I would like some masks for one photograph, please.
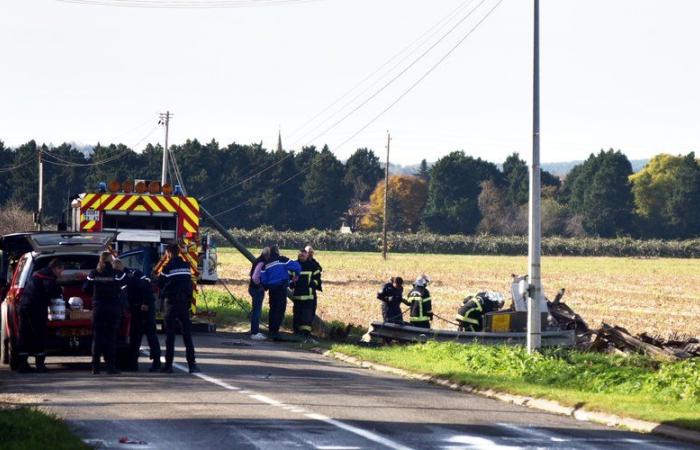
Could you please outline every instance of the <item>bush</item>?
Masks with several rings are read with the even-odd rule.
[[[665,257],[688,258],[700,257],[700,239],[679,241],[667,240],[638,240],[630,238],[579,238],[545,237],[542,244],[542,254],[552,256],[600,256],[623,257]],[[389,250],[398,253],[418,253],[522,256],[527,254],[528,242],[526,236],[454,235],[443,235],[427,233],[399,233],[393,232],[388,234]],[[233,229],[232,233],[248,247],[260,248],[272,244],[278,244],[281,248],[296,249],[309,244],[319,249],[331,251],[357,251],[370,252],[381,251],[382,235],[376,232],[344,234],[337,231],[308,230],[299,232],[295,231],[276,231],[268,227],[262,227],[252,230]],[[216,240],[221,246],[227,246],[227,241],[217,235]]]

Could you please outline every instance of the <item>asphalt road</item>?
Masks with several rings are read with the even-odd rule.
[[[172,375],[146,373],[146,360],[141,365],[142,372],[114,376],[89,374],[87,358],[67,358],[48,360],[51,373],[22,375],[0,368],[0,389],[4,395],[22,394],[26,400],[56,412],[72,424],[79,436],[96,447],[134,449],[273,449],[290,448],[331,450],[380,448],[403,449],[505,449],[528,448],[587,449],[658,449],[695,448],[689,445],[654,436],[642,435],[603,427],[500,402],[350,366],[282,344],[249,341],[240,334],[196,335],[198,361],[204,373],[197,376],[186,373],[181,347],[177,355],[179,369]],[[127,438],[131,443],[119,443],[120,438]]]

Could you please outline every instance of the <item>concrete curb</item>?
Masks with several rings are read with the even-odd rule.
[[[506,393],[453,382],[447,379],[412,372],[388,366],[365,361],[358,358],[341,353],[314,347],[313,352],[357,366],[410,379],[418,380],[445,387],[453,390],[477,395],[535,409],[554,414],[569,416],[577,420],[590,422],[612,427],[621,427],[635,432],[655,434],[697,444],[700,444],[700,432],[685,429],[669,425],[629,418],[593,411],[589,411],[581,408],[566,406],[554,401]]]

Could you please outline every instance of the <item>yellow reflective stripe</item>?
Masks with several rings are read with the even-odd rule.
[[[122,195],[117,195],[117,196],[103,208],[106,210],[110,210],[114,208],[119,202],[123,200],[124,196]]]
[[[170,202],[161,196],[155,196],[154,199],[157,200],[161,207],[170,212],[176,213],[177,212],[176,208],[171,205]]]
[[[431,301],[431,298],[430,297],[422,299],[423,302],[426,302]]]
[[[479,324],[479,322],[478,320],[465,317],[462,320],[465,322],[477,325]]]
[[[118,208],[119,210],[124,211],[129,210],[130,208],[133,204],[138,198],[138,196],[136,195],[132,195],[125,203]]]
[[[196,229],[190,225],[188,221],[184,220],[182,222],[184,227],[186,231],[193,233],[197,232],[196,231]]]
[[[193,223],[197,224],[199,223],[199,219],[197,215],[191,211],[186,202],[178,200],[178,204],[181,210],[191,219]],[[194,202],[194,199],[189,199]]]
[[[161,212],[162,208],[158,205],[148,196],[144,196],[142,197],[144,201],[144,202],[148,204],[154,212]]]
[[[319,270],[317,270],[312,273],[315,275],[319,274],[322,272]]]
[[[96,222],[94,221],[90,221],[85,225],[84,229],[86,230],[89,230],[93,228],[96,224]]]
[[[88,205],[96,195],[96,194],[91,193],[85,195],[81,202],[82,205]]]
[[[429,317],[423,316],[414,316],[410,318],[411,323],[412,322],[417,322],[428,321],[430,320]]]
[[[148,211],[144,205],[138,205],[132,209],[134,210],[132,211],[139,211],[148,212]]]
[[[312,329],[312,327],[307,325],[302,325],[298,327],[300,328],[298,329],[306,331],[311,331]]]
[[[303,295],[301,296],[293,296],[292,299],[295,300],[311,300],[314,298],[313,295]]]

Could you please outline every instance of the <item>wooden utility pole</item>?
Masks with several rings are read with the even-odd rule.
[[[161,113],[160,116],[160,123],[165,125],[165,134],[163,154],[162,164],[161,187],[167,183],[169,148],[168,150],[169,126],[169,120],[172,114],[167,110],[165,114]]]
[[[382,252],[383,259],[387,259],[387,219],[388,203],[389,181],[389,161],[390,147],[391,137],[389,131],[387,131],[386,159],[385,174],[385,187],[384,200],[383,223],[383,236],[382,241],[383,245]]]

